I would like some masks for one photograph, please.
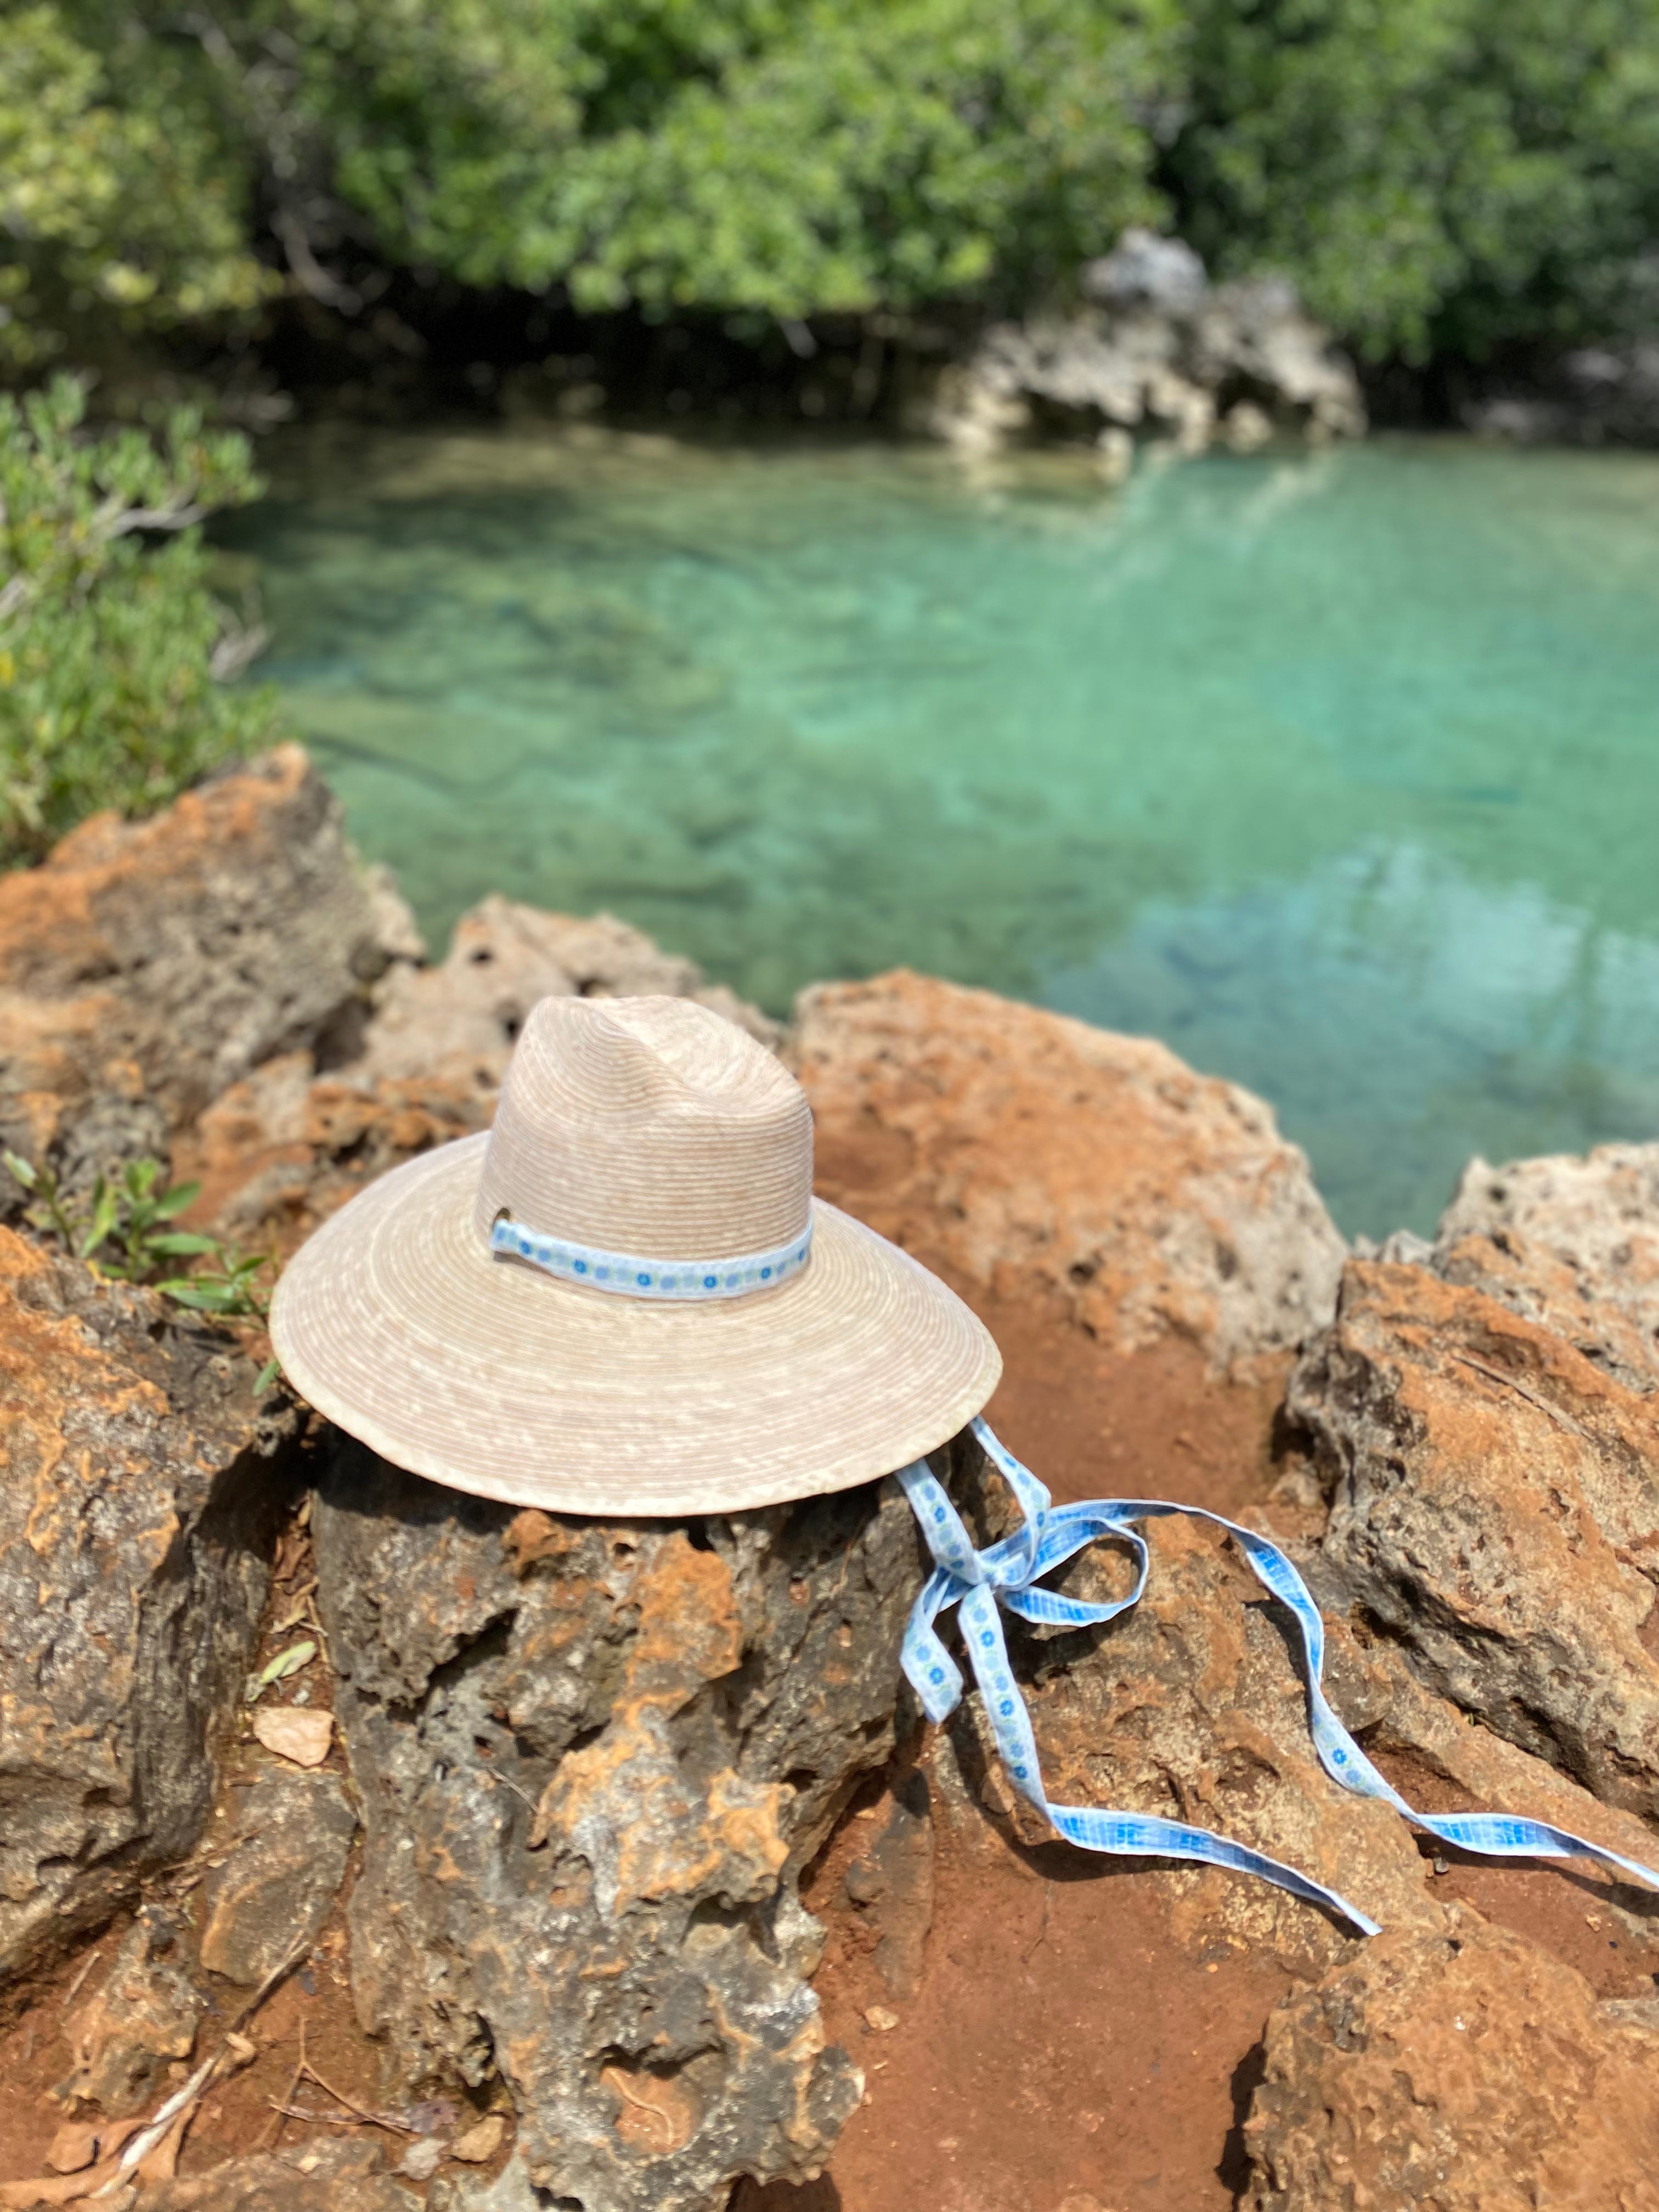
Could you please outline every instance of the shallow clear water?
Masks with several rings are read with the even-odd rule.
[[[1115,494],[1068,456],[967,472],[944,454],[883,447],[711,450],[647,438],[432,434],[290,450],[273,496],[227,538],[259,558],[277,677],[368,853],[394,866],[434,941],[487,889],[568,910],[612,909],[776,1009],[805,981],[904,963],[1163,1037],[1198,1067],[1236,1077],[1273,1100],[1348,1231],[1431,1226],[1463,1161],[1659,1133],[1659,459],[1380,440],[1352,451],[1147,469]]]

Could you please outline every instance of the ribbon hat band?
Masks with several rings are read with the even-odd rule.
[[[1204,1830],[1148,1814],[1052,1803],[1046,1796],[1030,1713],[1012,1672],[999,1607],[1038,1623],[1073,1626],[1103,1623],[1134,1607],[1146,1588],[1149,1568],[1148,1547],[1134,1522],[1175,1514],[1206,1521],[1228,1532],[1259,1581],[1293,1616],[1302,1644],[1311,1737],[1325,1771],[1347,1791],[1387,1802],[1402,1817],[1445,1843],[1474,1853],[1501,1858],[1583,1857],[1656,1890],[1659,1872],[1543,1821],[1497,1814],[1429,1814],[1413,1808],[1375,1767],[1329,1705],[1322,1685],[1324,1624],[1305,1583],[1284,1551],[1258,1534],[1203,1509],[1150,1500],[1099,1500],[1053,1508],[1047,1488],[1007,1451],[981,1417],[971,1431],[1014,1493],[1024,1520],[1022,1530],[978,1551],[952,1504],[924,1460],[904,1468],[899,1476],[936,1564],[911,1613],[902,1646],[902,1667],[930,1719],[939,1723],[957,1707],[964,1681],[933,1626],[942,1610],[958,1604],[965,1646],[1003,1764],[1015,1785],[1063,1838],[1085,1849],[1108,1854],[1152,1855],[1211,1863],[1251,1874],[1338,1914],[1365,1935],[1378,1933],[1378,1923],[1337,1893],[1257,1850]],[[1101,1537],[1127,1544],[1139,1562],[1136,1584],[1127,1598],[1089,1603],[1036,1587],[1042,1577]]]
[[[797,1238],[766,1251],[708,1260],[666,1260],[610,1251],[542,1234],[509,1218],[498,1217],[490,1231],[491,1251],[526,1261],[564,1282],[631,1298],[681,1303],[738,1298],[767,1290],[800,1273],[811,1254],[812,1230],[810,1222]]]

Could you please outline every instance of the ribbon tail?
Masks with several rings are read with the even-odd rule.
[[[1293,1613],[1302,1638],[1313,1738],[1319,1758],[1332,1778],[1354,1794],[1382,1799],[1411,1823],[1439,1839],[1475,1854],[1497,1858],[1584,1857],[1659,1891],[1659,1871],[1548,1823],[1504,1814],[1428,1814],[1412,1806],[1378,1771],[1331,1707],[1322,1685],[1323,1621],[1302,1577],[1286,1554],[1264,1537],[1222,1521],[1238,1540],[1257,1579]]]
[[[1208,1831],[1157,1817],[1103,1809],[1053,1805],[1047,1796],[1029,1710],[1012,1671],[994,1593],[983,1585],[969,1592],[962,1602],[962,1622],[969,1656],[1000,1755],[1014,1784],[1064,1838],[1091,1850],[1114,1855],[1153,1855],[1209,1863],[1258,1876],[1304,1899],[1332,1910],[1367,1935],[1377,1932],[1378,1925],[1340,1894],[1263,1853]]]
[[[1336,1892],[1266,1854],[1208,1831],[1152,1816],[1098,1808],[1053,1806],[1048,1814],[1059,1833],[1080,1847],[1104,1854],[1161,1856],[1216,1865],[1255,1876],[1305,1900],[1334,1911],[1366,1936],[1378,1934],[1381,1925]]]

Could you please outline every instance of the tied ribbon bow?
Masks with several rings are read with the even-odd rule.
[[[1468,1851],[1496,1857],[1585,1857],[1658,1890],[1659,1872],[1570,1833],[1532,1819],[1486,1814],[1429,1814],[1413,1809],[1379,1773],[1332,1710],[1323,1691],[1324,1625],[1307,1587],[1285,1553],[1263,1536],[1204,1509],[1146,1499],[1096,1500],[1054,1508],[1046,1487],[1005,1449],[982,1419],[974,1419],[971,1432],[1012,1489],[1024,1519],[1021,1530],[978,1551],[951,1500],[924,1461],[903,1469],[899,1476],[936,1564],[912,1610],[902,1642],[902,1667],[930,1719],[939,1723],[957,1706],[964,1687],[962,1672],[944,1646],[934,1625],[944,1610],[957,1604],[966,1650],[1003,1764],[1013,1784],[1063,1838],[1085,1849],[1108,1854],[1157,1856],[1206,1863],[1254,1875],[1338,1914],[1368,1936],[1380,1925],[1341,1895],[1260,1851],[1206,1830],[1148,1814],[1052,1804],[1045,1792],[1030,1717],[1009,1662],[1000,1610],[1039,1623],[1073,1627],[1103,1623],[1133,1607],[1145,1590],[1150,1564],[1147,1546],[1134,1522],[1176,1514],[1209,1522],[1232,1537],[1258,1580],[1294,1617],[1302,1644],[1312,1739],[1321,1763],[1334,1781],[1358,1796],[1381,1799],[1426,1832]],[[1105,1602],[1082,1601],[1037,1586],[1042,1577],[1101,1537],[1123,1542],[1138,1559],[1137,1579],[1128,1596]]]

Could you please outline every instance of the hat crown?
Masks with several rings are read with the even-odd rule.
[[[719,1014],[684,998],[652,997],[605,1000],[548,997],[529,1012],[507,1070],[480,1179],[474,1224],[483,1237],[501,1212],[537,1232],[592,1248],[676,1260],[711,1260],[766,1250],[800,1236],[810,1222],[813,1130],[805,1093],[770,1052]]]

